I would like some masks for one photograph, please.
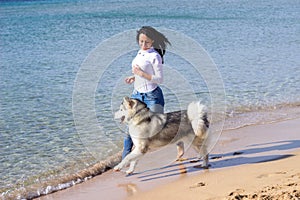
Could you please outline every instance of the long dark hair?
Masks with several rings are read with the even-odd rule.
[[[170,46],[171,44],[167,38],[161,33],[157,31],[157,30],[150,26],[143,26],[142,28],[137,31],[137,35],[136,38],[137,42],[139,42],[139,38],[140,34],[144,34],[151,39],[154,40],[153,44],[153,48],[159,53],[162,59],[162,63],[164,63],[164,61],[163,56],[164,56],[166,51],[166,47],[169,43]]]

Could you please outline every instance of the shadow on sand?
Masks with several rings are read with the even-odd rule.
[[[292,154],[286,154],[283,152],[279,155],[277,151],[285,151],[295,149],[300,147],[300,140],[288,140],[284,141],[280,141],[269,143],[265,143],[249,145],[244,149],[237,152],[231,152],[224,154],[214,154],[210,155],[210,169],[217,169],[221,168],[237,166],[245,164],[268,162],[287,158],[293,156]],[[160,168],[153,169],[138,173],[132,174],[138,176],[138,179],[143,182],[148,181],[166,178],[176,176],[181,176],[188,173],[189,174],[196,172],[200,170],[209,171],[209,169],[204,169],[200,167],[201,161],[196,163],[190,161],[196,158],[190,158],[183,162],[177,162],[177,163]],[[263,153],[265,155],[259,155]]]

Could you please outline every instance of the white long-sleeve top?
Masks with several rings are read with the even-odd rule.
[[[161,84],[163,81],[163,69],[162,59],[158,52],[153,49],[155,48],[151,48],[147,50],[139,50],[136,56],[133,60],[132,62],[132,66],[137,65],[146,73],[152,75],[152,79],[150,81],[140,76],[136,75],[135,76],[134,89],[141,93],[144,93],[152,91],[157,88],[158,84]]]

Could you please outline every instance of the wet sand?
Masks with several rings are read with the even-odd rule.
[[[44,200],[61,199],[71,200],[82,199],[162,199],[170,198],[175,199],[233,199],[237,198],[252,199],[262,199],[262,196],[269,196],[270,199],[295,199],[300,198],[300,129],[300,118],[268,124],[249,126],[234,130],[224,131],[210,155],[210,161],[211,167],[207,169],[196,168],[200,163],[189,162],[194,159],[196,155],[193,150],[189,150],[185,156],[187,160],[180,162],[173,162],[162,168],[155,168],[164,161],[157,159],[153,159],[149,162],[149,166],[155,166],[154,169],[146,171],[137,170],[137,173],[127,177],[124,172],[115,172],[109,171],[83,183],[74,186],[68,189],[44,196],[38,199]],[[144,165],[141,160],[140,165]]]

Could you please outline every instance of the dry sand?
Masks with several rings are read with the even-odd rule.
[[[159,200],[172,199],[192,200],[199,199],[208,199],[212,200],[223,199],[243,199],[272,200],[270,199],[278,200],[282,199],[287,200],[293,199],[298,200],[300,199],[300,151],[296,152],[292,152],[276,161],[269,161],[253,164],[247,164],[233,167],[228,169],[211,171],[207,171],[196,176],[188,177],[143,193],[139,192],[128,199],[135,200],[141,199],[146,200],[155,199]]]
[[[85,199],[116,199],[120,200],[125,199],[181,199],[185,200],[190,199],[287,199],[300,199],[300,118],[269,124],[250,126],[238,129],[223,132],[221,137],[210,155],[211,168],[207,170],[195,168],[198,164],[190,162],[194,155],[193,153],[187,153],[188,160],[181,162],[175,162],[164,167],[138,173],[128,177],[122,172],[114,172],[110,171],[83,183],[68,189],[45,196],[39,199],[45,200],[50,199],[64,199],[68,200]],[[159,159],[152,162],[160,163]]]

